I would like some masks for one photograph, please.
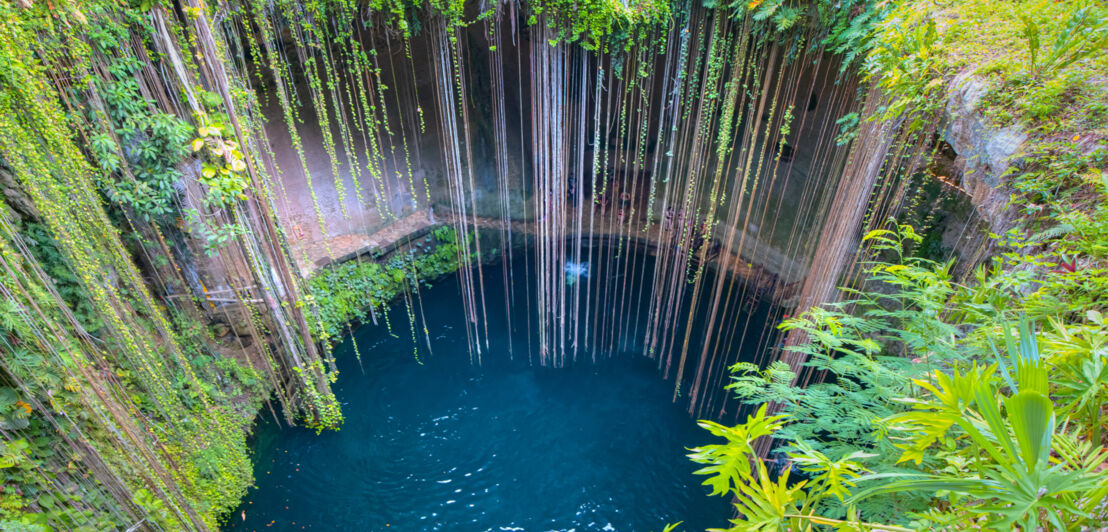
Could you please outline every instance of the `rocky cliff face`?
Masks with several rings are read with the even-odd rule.
[[[1021,149],[1028,138],[1027,133],[1015,126],[997,128],[990,125],[982,112],[981,101],[987,90],[986,82],[967,71],[960,74],[954,78],[945,111],[945,128],[943,136],[957,154],[954,165],[962,176],[962,183],[978,212],[988,223],[994,232],[1003,232],[1014,222],[1015,214],[1008,206],[1010,192],[1001,176],[1021,158]]]
[[[10,208],[9,214],[15,217],[13,221],[18,222],[25,218],[38,219],[40,214],[33,202],[22,188],[9,168],[3,165],[0,160],[0,200]]]

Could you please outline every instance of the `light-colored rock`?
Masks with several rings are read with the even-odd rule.
[[[1015,215],[1008,207],[1010,192],[1002,177],[1021,157],[1021,148],[1027,139],[1027,133],[1016,127],[996,128],[990,125],[980,110],[981,101],[987,90],[986,81],[973,76],[971,72],[964,72],[954,78],[946,107],[946,128],[942,135],[958,155],[954,163],[962,175],[963,184],[978,211],[990,225],[995,233],[1008,229]]]

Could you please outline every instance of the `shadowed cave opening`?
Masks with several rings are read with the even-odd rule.
[[[342,430],[317,434],[308,428],[280,426],[268,417],[259,423],[252,439],[257,486],[228,518],[227,530],[260,530],[657,530],[681,520],[692,530],[723,524],[731,513],[726,498],[710,497],[685,449],[705,443],[709,435],[697,426],[683,395],[674,400],[674,384],[662,381],[661,354],[648,358],[643,340],[650,314],[644,305],[627,305],[622,316],[616,298],[595,297],[599,321],[579,320],[581,344],[577,358],[558,368],[538,365],[536,329],[540,315],[525,300],[534,289],[527,277],[534,256],[525,249],[516,251],[506,278],[499,263],[484,265],[489,300],[516,299],[509,331],[505,305],[489,305],[489,345],[478,364],[471,361],[457,273],[422,291],[415,329],[427,324],[428,336],[410,330],[404,302],[395,302],[379,326],[363,325],[353,331],[360,361],[348,336],[335,351],[341,375],[334,389],[347,417]],[[606,287],[625,286],[632,301],[636,292],[649,293],[650,285],[637,275],[625,284],[622,277],[638,268],[650,271],[656,259],[648,247],[632,245],[617,256],[586,266],[589,274],[565,278],[590,293],[602,294]],[[741,360],[751,360],[775,335],[734,334],[720,369]],[[722,381],[714,382],[704,402],[707,418],[732,420],[743,410],[723,389]],[[768,297],[742,310],[752,331],[768,329],[775,310]],[[703,341],[704,309],[682,309],[691,319],[693,345]],[[584,345],[584,328],[592,329],[588,346]]]

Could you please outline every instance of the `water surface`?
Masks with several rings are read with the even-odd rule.
[[[558,369],[533,367],[527,360],[525,315],[514,312],[513,353],[508,352],[508,328],[489,325],[490,345],[479,366],[471,365],[457,285],[451,278],[423,293],[424,309],[432,340],[432,354],[427,354],[421,330],[416,341],[421,350],[418,362],[403,305],[397,305],[391,314],[392,336],[386,327],[363,326],[354,333],[363,361],[357,362],[348,340],[336,353],[341,374],[334,391],[343,405],[346,422],[340,431],[318,434],[308,429],[279,427],[269,419],[259,423],[253,441],[257,486],[229,519],[226,528],[236,530],[658,531],[668,523],[684,521],[683,531],[725,525],[729,512],[726,499],[708,497],[686,456],[686,448],[713,441],[710,435],[698,428],[681,405],[672,403],[673,385],[662,381],[654,361],[629,353]],[[505,322],[503,304],[489,306],[490,324]],[[499,279],[499,269],[492,269],[486,279]]]

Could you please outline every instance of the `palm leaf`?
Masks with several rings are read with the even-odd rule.
[[[1051,438],[1054,428],[1054,420],[1053,405],[1049,398],[1036,391],[1025,390],[1008,399],[1007,403],[1008,419],[1011,424],[1020,448],[1020,455],[1029,472],[1033,470],[1039,462],[1045,463],[1050,451]]]

